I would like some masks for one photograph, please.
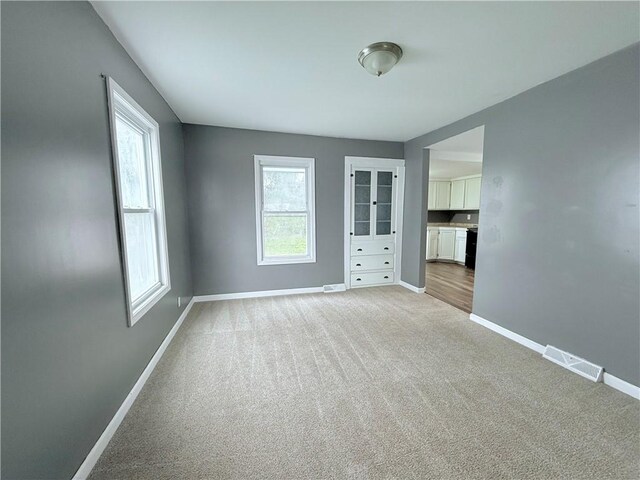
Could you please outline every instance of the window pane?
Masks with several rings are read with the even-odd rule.
[[[376,224],[376,234],[379,235],[387,235],[391,233],[391,222],[389,221],[377,221]]]
[[[158,256],[155,227],[154,213],[124,213],[128,274],[132,299],[133,303],[144,293],[160,281],[158,265]]]
[[[147,172],[145,164],[145,135],[120,118],[116,116],[116,130],[118,154],[120,181],[120,187],[122,191],[123,208],[139,208],[149,207],[149,199],[147,183]]]
[[[393,172],[378,171],[377,176],[377,182],[379,186],[382,185],[391,186],[393,181]]]
[[[263,167],[263,179],[264,211],[303,211],[307,210],[306,179],[305,168],[269,167]]]
[[[355,183],[356,185],[365,186],[370,186],[371,182],[371,172],[369,171],[355,171]]]
[[[302,256],[307,255],[307,214],[293,215],[273,215],[265,214],[264,219],[264,257],[281,256]]]
[[[360,222],[356,221],[355,224],[355,230],[354,235],[357,236],[368,236],[370,233],[370,222],[368,221],[364,222]]]
[[[356,170],[354,178],[355,182],[354,189],[355,196],[354,217],[354,236],[366,236],[370,235],[371,225],[370,227],[371,196],[371,180],[372,172],[368,171],[360,171]]]

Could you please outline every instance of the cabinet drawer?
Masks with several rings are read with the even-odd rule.
[[[376,270],[393,269],[394,265],[394,255],[374,255],[370,256],[355,256],[351,258],[351,271]]]
[[[395,250],[395,246],[393,241],[380,241],[382,242],[360,243],[355,243],[351,245],[351,255],[372,255],[389,254],[393,254]]]
[[[382,284],[393,283],[394,275],[392,271],[387,272],[352,273],[351,278],[351,286],[356,287],[362,285],[369,285]]]

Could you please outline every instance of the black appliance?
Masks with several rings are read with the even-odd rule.
[[[465,266],[472,269],[475,269],[476,258],[477,236],[478,232],[477,228],[468,228],[467,231],[467,235],[465,257]]]

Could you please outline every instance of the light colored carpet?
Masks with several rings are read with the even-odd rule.
[[[469,321],[467,314],[429,296],[393,286],[352,290],[344,293],[302,295],[196,304],[94,470],[91,479],[318,479],[322,478],[541,479],[637,479],[640,475],[640,402],[601,384],[594,384],[543,359],[535,353]]]

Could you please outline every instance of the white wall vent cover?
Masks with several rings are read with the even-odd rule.
[[[595,382],[602,381],[603,367],[598,366],[583,359],[570,354],[550,345],[547,345],[543,353],[543,357],[578,374]]]
[[[324,285],[323,287],[323,291],[324,293],[328,293],[341,292],[346,291],[346,287],[345,284],[334,284],[330,285]]]

